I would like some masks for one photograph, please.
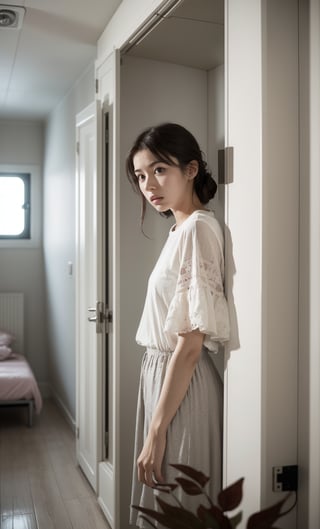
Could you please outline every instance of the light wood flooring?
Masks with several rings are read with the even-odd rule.
[[[33,428],[27,427],[27,411],[22,408],[0,408],[0,529],[110,529],[97,503],[95,495],[76,463],[75,452],[75,439],[71,429],[53,403],[47,399],[40,416],[35,416]]]

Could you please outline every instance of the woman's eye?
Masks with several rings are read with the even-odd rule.
[[[156,167],[154,171],[156,175],[157,174],[161,174],[165,172],[165,167]]]
[[[141,182],[143,182],[145,180],[145,176],[142,174],[137,174],[136,176],[138,181]]]

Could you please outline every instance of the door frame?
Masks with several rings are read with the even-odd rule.
[[[109,307],[112,312],[112,320],[107,337],[109,356],[109,436],[110,448],[108,460],[101,458],[98,464],[99,488],[98,502],[112,528],[118,527],[118,522],[120,503],[119,493],[120,455],[118,444],[120,425],[119,413],[120,381],[120,353],[119,348],[120,326],[120,305],[119,301],[120,281],[119,263],[120,259],[120,215],[119,211],[120,195],[120,179],[119,160],[120,156],[119,135],[119,103],[120,51],[116,49],[96,68],[97,87],[98,87],[97,97],[102,103],[102,113],[108,114],[109,129],[108,148],[108,182],[104,181],[104,185],[108,187],[108,202],[105,209],[107,215],[108,231],[108,250],[109,254],[108,267],[108,273],[109,277],[104,280],[109,282]],[[103,174],[106,174],[105,167],[103,167]],[[103,194],[106,196],[106,187]]]
[[[320,302],[320,282],[319,278],[320,260],[320,213],[319,206],[320,186],[319,182],[320,166],[319,146],[320,130],[320,66],[320,6],[317,0],[299,0],[300,66],[300,231],[300,280],[299,365],[299,444],[298,459],[300,471],[299,478],[299,493],[298,526],[312,529],[319,525],[320,515],[319,499],[320,495],[320,379],[320,331],[319,324]]]

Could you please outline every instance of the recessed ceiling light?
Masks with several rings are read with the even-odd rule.
[[[25,8],[18,6],[0,5],[0,29],[4,28],[9,29],[20,29],[22,25],[23,18],[25,13]]]

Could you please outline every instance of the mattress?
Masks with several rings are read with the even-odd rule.
[[[16,354],[0,362],[0,402],[8,401],[25,400],[33,399],[34,401],[36,413],[40,413],[42,406],[42,398],[36,381],[32,371],[25,357],[21,355]]]

